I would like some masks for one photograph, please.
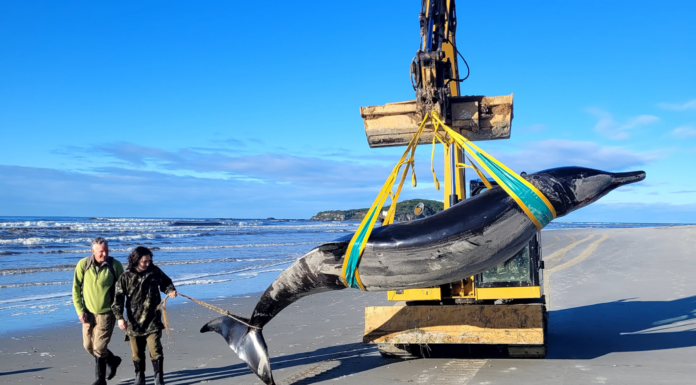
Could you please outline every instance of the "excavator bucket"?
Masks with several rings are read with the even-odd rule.
[[[447,122],[450,127],[471,141],[477,141],[510,138],[511,124],[513,116],[513,94],[493,97],[477,96],[453,97],[449,99],[451,112],[448,116]],[[377,147],[406,146],[418,129],[422,119],[417,109],[416,100],[411,101],[391,103],[380,106],[361,107],[360,111],[363,119],[368,143],[371,148]],[[420,137],[419,145],[432,143],[433,135],[431,124],[427,123],[425,130]]]

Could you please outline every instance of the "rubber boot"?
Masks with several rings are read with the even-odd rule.
[[[106,367],[107,357],[95,357],[95,373],[96,381],[91,385],[106,385]]]
[[[145,362],[146,361],[143,360],[139,361],[133,361],[134,366],[135,370],[135,380],[134,385],[145,385],[146,383],[145,368]]]
[[[108,354],[106,361],[107,365],[107,373],[106,378],[107,380],[111,380],[116,374],[117,369],[120,364],[121,364],[122,360],[120,357],[116,356],[110,351],[107,350]]]
[[[160,359],[154,360],[153,359],[152,364],[154,372],[153,378],[154,376],[155,385],[163,385],[165,384],[163,378],[163,357],[158,358]]]

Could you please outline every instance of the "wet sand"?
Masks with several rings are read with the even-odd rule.
[[[264,332],[271,356],[275,379],[280,384],[368,383],[373,384],[413,383],[436,384],[695,384],[696,379],[696,280],[693,273],[696,269],[696,226],[666,228],[562,230],[544,232],[542,237],[545,263],[545,285],[550,300],[549,353],[545,360],[501,358],[493,352],[471,357],[467,351],[448,352],[445,357],[402,361],[381,358],[374,345],[362,345],[364,306],[389,305],[384,292],[368,293],[346,290],[307,297],[290,306],[266,326]],[[218,314],[177,298],[168,305],[174,338],[163,337],[165,348],[165,379],[168,384],[261,384],[218,335],[198,333],[201,326]],[[0,383],[43,384],[91,383],[93,379],[93,360],[81,347],[80,324],[73,322],[53,328],[0,336]],[[132,381],[133,373],[129,346],[123,340],[123,332],[117,329],[109,348],[125,360],[111,384],[125,384]],[[210,302],[237,314],[248,316],[258,298],[258,294],[245,297],[225,297]],[[152,383],[151,366],[147,364],[148,383]]]

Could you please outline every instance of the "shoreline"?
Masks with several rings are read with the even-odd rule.
[[[507,384],[540,385],[603,383],[652,383],[691,384],[696,367],[696,282],[691,278],[696,262],[691,256],[696,243],[696,226],[677,227],[594,229],[550,231],[542,233],[545,259],[544,282],[548,282],[549,320],[547,359],[532,360],[467,355],[468,348],[459,349],[457,355],[406,361],[381,358],[375,345],[362,343],[365,306],[393,306],[384,292],[364,292],[349,289],[313,295],[292,303],[263,329],[277,385],[366,383],[384,385],[398,383]],[[187,301],[167,306],[174,339],[163,336],[166,383],[172,385],[212,384],[261,384],[218,334],[198,332],[202,326],[220,315]],[[93,359],[82,349],[81,328],[75,317],[74,322],[60,323],[45,329],[0,336],[0,383],[51,384],[88,383],[93,379]],[[112,384],[127,385],[133,378],[129,345],[123,341],[124,332],[116,329],[109,348],[124,360]],[[257,292],[206,300],[237,315],[249,317],[261,293]],[[152,372],[149,362],[145,373],[151,378]]]
[[[272,360],[276,376],[282,376],[287,369],[317,362],[341,354],[344,347],[359,344],[362,336],[362,326],[353,322],[362,319],[364,304],[379,302],[387,303],[386,296],[383,292],[369,293],[352,290],[342,290],[337,292],[324,293],[304,298],[286,309],[278,320],[274,320],[264,328],[264,334]],[[47,380],[57,384],[89,382],[93,376],[93,359],[82,349],[81,326],[75,317],[75,322],[63,323],[47,328],[19,333],[14,336],[0,336],[0,383],[20,378],[26,383],[43,384]],[[167,306],[173,338],[163,333],[162,339],[165,361],[165,379],[167,383],[182,384],[191,384],[219,379],[221,383],[229,383],[229,375],[253,375],[219,335],[212,333],[200,334],[199,329],[205,324],[221,315],[187,300],[175,306]],[[133,379],[130,360],[130,345],[123,341],[125,333],[116,327],[108,348],[124,360],[111,384],[126,384]],[[221,298],[205,301],[248,318],[262,293],[254,294]],[[295,355],[307,351],[311,351],[330,334],[338,338],[339,347],[325,349],[313,359],[296,359]],[[327,302],[332,308],[330,314],[319,316]],[[153,374],[149,362],[146,371],[149,378]],[[205,368],[214,365],[222,367],[214,370]],[[304,338],[306,333],[314,333],[310,339]],[[355,303],[366,297],[371,299],[361,301],[360,306]],[[349,304],[349,309],[342,308],[342,304]],[[220,374],[225,374],[224,381]]]
[[[71,305],[66,306],[71,313],[74,319],[60,319],[56,320],[54,325],[46,326],[38,326],[21,329],[5,330],[0,335],[0,346],[3,339],[17,337],[17,334],[28,334],[26,335],[40,334],[50,329],[58,329],[72,327],[75,325],[80,325],[71,300]],[[261,296],[263,292],[252,292],[239,295],[221,296],[211,298],[203,298],[191,297],[205,302],[212,303],[223,301],[243,300],[250,298],[257,298]],[[202,307],[183,297],[178,297],[174,299],[170,298],[167,302],[167,309],[170,314],[175,311],[177,311],[179,307],[188,306]],[[52,313],[47,313],[45,315],[49,315]],[[164,298],[164,293],[161,297]]]
[[[60,325],[66,327],[72,324],[76,317],[70,294],[66,292],[64,296],[56,297],[56,300],[66,300],[60,305],[53,305],[55,310],[51,310],[50,306],[45,310],[40,310],[30,316],[21,313],[16,316],[24,318],[13,319],[14,315],[5,317],[4,330],[0,330],[0,339],[4,337],[30,333],[39,333],[44,330]],[[276,276],[272,279],[264,277],[262,273],[251,281],[243,280],[233,281],[242,284],[237,287],[242,291],[226,296],[215,295],[216,288],[221,288],[217,284],[207,285],[184,285],[183,288],[189,286],[198,290],[190,290],[195,294],[190,296],[204,301],[217,300],[221,298],[239,298],[247,296],[259,296]],[[606,231],[640,229],[647,230],[684,229],[696,228],[692,223],[666,226],[646,227],[589,227],[577,228],[573,227],[567,228],[545,228],[542,232],[542,238],[552,238],[554,232],[564,233],[571,232]],[[542,240],[544,256],[554,252],[548,247],[556,247],[555,243]],[[167,302],[173,307],[186,304],[177,300]],[[59,319],[47,323],[46,319],[56,317],[60,311]],[[16,323],[23,323],[27,326],[15,327]],[[16,303],[26,305],[30,300]],[[12,303],[8,303],[5,309],[13,307]],[[184,289],[184,294],[190,295]],[[70,315],[64,315],[65,311]],[[589,222],[585,224],[594,224]],[[251,290],[246,292],[243,290]]]

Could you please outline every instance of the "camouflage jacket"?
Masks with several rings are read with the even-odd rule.
[[[161,312],[157,308],[162,299],[160,295],[160,291],[167,293],[175,289],[171,279],[155,265],[151,265],[148,269],[142,272],[132,271],[127,271],[122,274],[116,284],[115,296],[112,309],[117,319],[123,319],[124,299],[127,316],[127,335],[135,337],[144,336],[161,331],[164,327],[161,318]]]

